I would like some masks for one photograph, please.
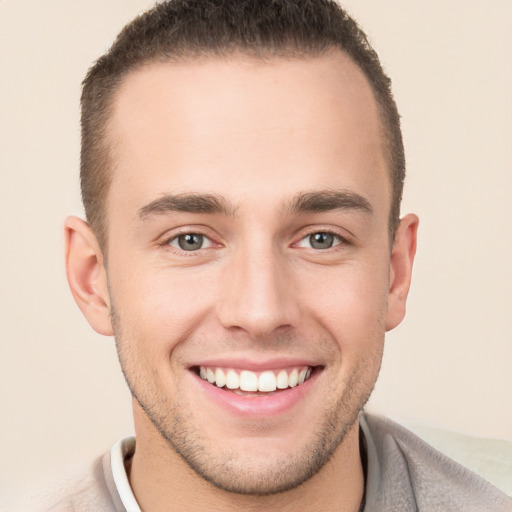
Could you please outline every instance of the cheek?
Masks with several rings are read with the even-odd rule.
[[[200,324],[214,302],[214,278],[206,273],[177,271],[171,268],[163,269],[145,269],[139,272],[134,271],[123,276],[113,276],[110,284],[113,301],[122,323],[125,336],[137,337],[137,343],[150,343],[154,350],[158,345],[163,350],[167,350],[189,336],[196,326]]]
[[[385,330],[385,319],[387,308],[388,284],[387,270],[381,266],[358,266],[354,264],[336,269],[326,269],[324,278],[309,279],[302,284],[302,302],[317,322],[323,325],[344,348],[352,346],[356,348],[362,345],[374,343],[376,338],[381,338]],[[326,283],[322,286],[317,285],[321,282]]]

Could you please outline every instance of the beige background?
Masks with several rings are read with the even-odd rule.
[[[512,47],[512,2],[508,0],[350,0],[345,3],[370,35],[391,77],[402,116],[409,171],[403,212],[414,211],[421,216],[419,250],[407,317],[403,325],[389,335],[383,369],[370,407],[397,419],[421,422],[481,436],[512,438],[512,198]],[[62,223],[67,213],[81,214],[78,183],[79,132],[78,127],[79,85],[90,63],[105,50],[124,23],[151,3],[145,0],[0,0],[0,496],[5,496],[78,459],[88,459],[109,448],[118,438],[131,432],[130,398],[119,370],[112,340],[95,334],[85,322],[68,292],[63,268]]]

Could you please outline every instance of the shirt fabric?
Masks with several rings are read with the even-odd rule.
[[[365,503],[364,512],[512,512],[512,500],[503,493],[480,477],[437,451],[405,428],[388,419],[363,412],[360,416],[360,428],[364,438],[367,457],[366,468]],[[131,489],[124,464],[131,458],[135,449],[135,437],[129,437],[120,441],[107,453],[98,459],[90,466],[48,493],[46,499],[39,499],[35,508],[23,507],[22,511],[57,512],[99,511],[104,512],[141,512]]]

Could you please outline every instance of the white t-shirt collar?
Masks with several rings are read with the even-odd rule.
[[[125,466],[125,459],[133,454],[135,450],[135,436],[129,436],[118,441],[111,449],[111,465],[113,477],[115,484],[121,500],[127,512],[142,512],[136,500],[130,485]]]

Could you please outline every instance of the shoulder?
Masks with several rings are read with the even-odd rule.
[[[110,453],[107,453],[90,463],[81,465],[67,472],[42,484],[32,491],[19,502],[12,505],[11,510],[22,512],[73,512],[79,510],[99,510],[107,512],[116,512],[124,510],[120,504],[116,491],[109,479],[110,467]]]
[[[436,450],[411,432],[389,419],[364,413],[360,418],[360,423],[367,445],[368,459],[367,510],[418,510],[446,512],[455,510],[476,511],[484,510],[512,512],[512,501],[503,493],[482,478]]]

